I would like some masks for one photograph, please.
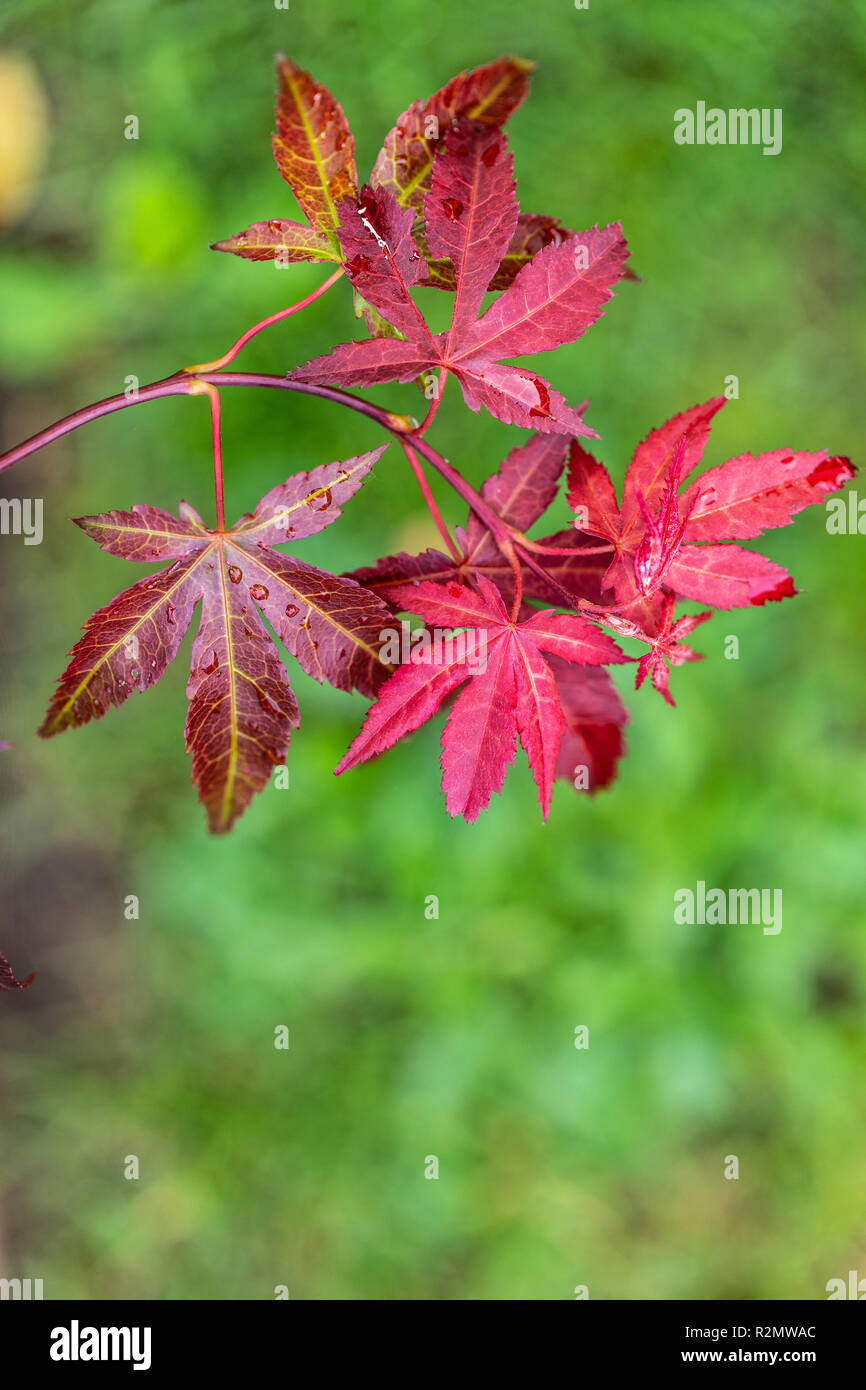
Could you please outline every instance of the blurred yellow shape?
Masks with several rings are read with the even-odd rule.
[[[25,56],[8,52],[0,52],[0,225],[10,226],[26,212],[32,201],[37,177],[42,167],[47,143],[49,118],[48,105],[41,80],[34,64]]]

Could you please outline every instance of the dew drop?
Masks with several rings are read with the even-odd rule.
[[[350,476],[347,470],[341,469],[337,475],[336,481],[340,483],[344,483],[348,481]]]
[[[255,584],[251,586],[249,591],[252,598],[258,601],[266,600],[269,596],[269,592],[268,588],[260,584]]]
[[[442,201],[442,208],[448,218],[453,222],[458,221],[464,209],[463,203],[455,199],[446,199]]]
[[[493,142],[482,154],[481,158],[483,164],[487,167],[492,167],[497,160],[500,152],[498,142]]]
[[[715,488],[711,487],[701,493],[700,497],[700,501],[704,506],[709,507],[713,506],[716,502],[717,498],[717,494]]]
[[[175,619],[176,608],[172,605],[168,605],[166,615],[166,619],[168,623],[174,625],[176,620]]]
[[[395,128],[395,133],[396,137],[402,139],[405,135],[405,128],[401,125],[397,125]]]
[[[243,577],[241,569],[235,565],[230,565],[228,568],[228,575],[232,583],[236,585],[240,583]]]
[[[290,618],[295,617],[299,611],[299,607],[291,603],[290,603],[286,605],[285,612],[286,616]]]
[[[359,253],[345,262],[345,268],[348,274],[357,274],[371,270],[371,262],[368,256]]]
[[[210,660],[206,663],[202,662],[202,669],[205,674],[211,674],[219,667],[219,659],[215,650],[212,650],[210,654]]]
[[[274,219],[268,221],[268,228],[272,233],[279,234],[282,230],[282,226],[281,221]]]

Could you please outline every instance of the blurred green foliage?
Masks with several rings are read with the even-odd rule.
[[[182,747],[184,659],[147,698],[46,746],[33,733],[80,623],[133,576],[68,524],[68,517],[145,500],[173,508],[182,495],[211,515],[206,406],[169,399],[101,421],[6,474],[6,491],[46,498],[43,546],[3,539],[1,732],[17,745],[2,761],[2,946],[20,972],[42,971],[30,992],[0,996],[0,1274],[44,1277],[46,1297],[269,1298],[278,1283],[308,1299],[563,1299],[586,1283],[593,1298],[822,1298],[827,1279],[866,1265],[864,775],[863,537],[829,537],[819,508],[760,547],[792,569],[801,595],[777,607],[719,616],[698,634],[707,660],[673,675],[676,712],[617,672],[633,713],[629,756],[612,791],[583,800],[562,784],[544,827],[523,765],[475,828],[448,821],[438,786],[438,729],[431,726],[378,763],[335,781],[330,772],[358,725],[364,704],[292,673],[304,717],[290,754],[291,789],[266,791],[227,841],[208,839]],[[621,218],[643,283],[625,285],[587,339],[548,358],[545,371],[574,403],[586,397],[615,477],[646,430],[739,376],[740,396],[718,418],[706,462],[781,445],[861,454],[864,370],[864,7],[785,3],[534,4],[381,3],[154,0],[12,1],[0,20],[0,53],[34,99],[15,103],[34,183],[0,251],[0,398],[6,447],[78,405],[221,352],[249,323],[316,286],[322,270],[249,265],[208,252],[207,242],[294,207],[270,157],[272,51],[282,48],[333,88],[351,117],[364,174],[400,110],[458,71],[510,50],[538,60],[533,96],[510,124],[522,205],[579,227]],[[373,446],[376,428],[324,403],[238,389],[224,399],[228,510],[237,514],[288,473]],[[430,535],[413,481],[393,448],[339,525],[305,546],[304,557],[341,570]],[[784,108],[784,152],[673,145],[673,111],[696,103]],[[674,926],[673,892],[702,878],[710,885],[783,888],[784,928]],[[244,368],[281,371],[355,332],[343,284],[303,316],[278,326],[245,350]],[[520,433],[468,413],[452,390],[434,426],[435,443],[478,483]],[[371,392],[382,403],[417,410],[411,386]],[[139,1155],[141,1180],[123,1180],[125,1155]],[[725,1155],[739,1155],[740,1181],[723,1180]],[[140,921],[123,920],[126,895],[140,896]],[[424,1180],[425,1155],[439,1156],[440,1180]],[[126,115],[139,116],[140,140],[123,139]],[[726,635],[739,636],[740,660],[723,659]],[[590,1027],[590,1050],[574,1050],[576,1025]],[[291,1029],[288,1052],[272,1045],[279,1024]],[[423,915],[428,894],[440,897],[438,921]],[[436,483],[447,516],[463,517]]]

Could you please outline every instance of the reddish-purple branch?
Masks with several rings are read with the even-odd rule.
[[[522,541],[451,464],[432,447],[409,418],[386,410],[339,388],[299,382],[274,374],[219,371],[191,375],[181,371],[158,382],[139,388],[133,393],[116,395],[76,411],[0,456],[1,471],[76,429],[101,417],[133,405],[171,395],[199,394],[208,387],[243,386],[283,389],[332,401],[371,419],[410,447],[440,473],[487,527],[500,548],[517,542],[518,552],[527,565],[559,591],[566,603],[573,606],[574,600],[523,548]]]

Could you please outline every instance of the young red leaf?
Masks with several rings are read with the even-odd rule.
[[[443,786],[448,812],[473,822],[501,787],[519,741],[527,753],[545,819],[548,812],[560,743],[565,726],[553,672],[541,653],[550,653],[567,661],[596,666],[625,660],[615,643],[578,617],[543,611],[522,622],[512,622],[495,585],[478,575],[479,595],[459,583],[440,585],[426,581],[395,591],[394,601],[446,632],[469,628],[476,634],[474,653],[485,652],[482,662],[467,659],[467,643],[457,643],[440,658],[411,660],[389,677],[367,715],[365,724],[336,770],[338,774],[387,748],[426,721],[457,686],[469,681],[454,703],[442,737]]]
[[[427,101],[414,101],[387,137],[371,174],[371,185],[386,187],[393,193],[401,207],[412,207],[415,214],[414,234],[419,247],[428,262],[425,284],[453,291],[456,284],[453,264],[428,244],[426,196],[431,190],[436,152],[441,141],[456,122],[472,121],[490,128],[502,128],[526,94],[534,64],[511,58],[504,58],[468,73],[461,73]],[[556,218],[534,214],[520,214],[510,242],[486,288],[495,291],[507,289],[523,266],[546,245],[572,235]]]
[[[337,206],[343,198],[354,196],[357,190],[357,177],[354,158],[354,140],[342,108],[326,88],[286,57],[279,56],[277,62],[279,89],[276,109],[277,131],[273,139],[274,154],[281,173],[291,188],[313,229],[322,233],[336,244]]]
[[[691,487],[682,500],[683,511],[688,513],[685,534],[686,541],[716,541],[724,539],[753,539],[768,529],[789,525],[794,515],[808,506],[823,502],[826,496],[840,488],[854,476],[855,471],[847,458],[829,457],[825,451],[810,453],[782,449],[755,456],[746,453],[704,473]]]
[[[277,218],[254,223],[242,233],[212,244],[211,249],[232,253],[251,261],[273,260],[278,255],[283,262],[318,261],[339,262],[340,254],[336,233],[339,201],[356,195],[358,185],[354,156],[354,140],[343,111],[329,90],[287,58],[277,55],[278,92],[275,112],[277,129],[272,141],[276,163],[308,220],[309,226]]]
[[[613,587],[619,605],[630,605],[638,595],[651,595],[663,585],[681,595],[723,609],[778,600],[797,592],[786,569],[764,557],[735,545],[716,545],[703,542],[756,537],[769,527],[788,525],[796,511],[821,502],[855,475],[848,459],[782,449],[756,456],[746,453],[704,473],[680,496],[678,489],[702,458],[713,417],[725,402],[721,396],[674,417],[640,444],[626,474],[621,511],[607,471],[575,441],[571,451],[568,499],[582,531],[610,542],[616,548],[603,587]]]
[[[513,163],[504,135],[465,120],[448,132],[445,142],[446,156],[435,160],[431,193],[426,203],[426,237],[435,259],[450,259],[455,272],[456,296],[446,352],[449,356],[465,334],[470,333],[480,310],[485,293],[509,245],[516,226],[518,213],[513,177]]]
[[[621,635],[635,638],[648,644],[650,650],[638,663],[635,686],[639,689],[649,674],[655,688],[672,707],[675,703],[669,691],[669,668],[690,661],[703,660],[703,654],[695,652],[681,640],[712,616],[710,612],[684,616],[674,622],[673,615],[675,600],[674,595],[666,594],[659,620],[642,627],[641,622],[624,616],[608,616],[603,620]]]
[[[577,234],[572,230],[567,228],[556,218],[535,214],[518,213],[517,222],[504,256],[486,289],[493,292],[505,290],[510,286],[518,273],[541,249],[550,244],[556,244]],[[452,291],[456,288],[454,268],[450,260],[434,260],[428,256],[428,275],[422,284]],[[426,243],[416,224],[415,236],[423,250]]]
[[[627,252],[619,225],[593,229],[547,247],[522,269],[512,284],[479,320],[476,316],[492,269],[505,253],[518,215],[504,135],[466,120],[452,131],[437,154],[428,206],[428,233],[435,253],[455,258],[456,295],[451,329],[433,337],[411,301],[410,290],[421,271],[408,249],[409,223],[403,220],[392,194],[383,188],[375,197],[365,188],[357,218],[347,209],[340,233],[347,273],[359,292],[406,336],[400,340],[373,339],[343,345],[289,373],[292,380],[368,387],[389,380],[408,381],[426,371],[445,368],[457,377],[469,408],[478,411],[482,405],[500,420],[527,428],[580,435],[593,434],[581,419],[584,407],[570,408],[560,394],[534,372],[502,364],[501,359],[554,348],[578,338],[599,316],[623,270]]]
[[[188,693],[187,748],[193,758],[193,777],[214,832],[227,830],[269,779],[273,765],[284,760],[299,711],[284,667],[263,623],[263,616],[310,676],[347,690],[355,687],[371,697],[391,669],[379,657],[381,627],[390,615],[380,600],[349,578],[337,578],[271,547],[315,534],[336,519],[383,451],[382,447],[359,457],[298,474],[272,490],[228,532],[210,532],[186,503],[177,518],[148,505],[79,520],[79,526],[107,552],[133,560],[173,559],[171,566],[137,583],[91,617],[74,648],[40,731],[45,738],[98,717],[133,693],[156,683],[177,653],[197,603],[201,602],[200,624],[193,647]]]
[[[427,100],[413,102],[387,136],[371,175],[371,184],[389,189],[401,207],[412,207],[417,213],[423,210],[424,200],[431,187],[434,160],[439,140],[458,119],[465,117],[491,128],[502,127],[525,96],[534,64],[517,58],[504,57],[470,72],[461,72]]]
[[[347,273],[358,293],[378,310],[399,332],[426,342],[430,337],[423,318],[410,295],[410,288],[422,277],[424,264],[412,236],[412,210],[401,210],[392,197],[365,185],[358,200],[346,199],[339,206],[339,238]]]
[[[230,253],[253,262],[272,260],[279,256],[280,260],[290,263],[306,261],[328,261],[339,264],[340,256],[330,238],[308,226],[283,219],[270,219],[254,223],[243,232],[212,244],[210,249]]]
[[[0,990],[25,989],[31,985],[38,972],[33,972],[21,981],[16,977],[8,960],[2,952],[0,952]]]

